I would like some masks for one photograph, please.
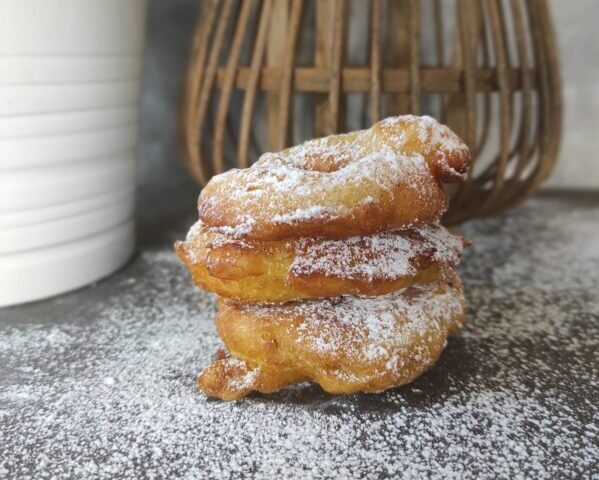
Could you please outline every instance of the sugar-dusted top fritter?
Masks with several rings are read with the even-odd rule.
[[[213,178],[203,190],[199,198],[199,215],[203,223],[210,227],[220,227],[223,232],[239,237],[250,237],[256,240],[271,240],[315,235],[334,239],[367,234],[437,221],[447,208],[447,197],[441,183],[459,181],[470,165],[470,155],[467,147],[456,134],[430,117],[400,116],[382,120],[367,130],[315,139],[277,153],[266,153],[249,169],[234,169]]]

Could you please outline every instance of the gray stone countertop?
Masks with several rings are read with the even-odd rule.
[[[460,228],[473,242],[461,265],[469,306],[469,325],[460,335],[452,338],[436,367],[409,386],[374,395],[332,396],[307,383],[270,396],[256,395],[232,404],[208,399],[195,389],[195,375],[207,364],[219,343],[212,324],[213,298],[193,288],[187,274],[173,253],[172,244],[194,220],[195,193],[192,188],[141,190],[140,249],[132,261],[118,273],[94,285],[54,299],[0,310],[0,478],[513,478],[596,478],[599,474],[597,360],[599,338],[599,194],[544,195],[495,218],[473,221]]]

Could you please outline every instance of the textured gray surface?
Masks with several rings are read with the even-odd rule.
[[[461,268],[469,301],[470,323],[461,335],[451,339],[438,365],[411,385],[378,395],[330,396],[309,384],[270,396],[255,395],[234,404],[208,400],[194,386],[195,375],[209,360],[218,343],[212,324],[213,299],[195,290],[169,246],[194,219],[195,192],[190,188],[142,190],[141,247],[137,257],[116,276],[63,297],[0,311],[0,478],[434,478],[595,478],[599,471],[597,408],[597,349],[599,345],[599,197],[543,197],[498,218],[472,222],[463,229],[474,242]]]

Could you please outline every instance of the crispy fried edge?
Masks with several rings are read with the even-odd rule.
[[[358,392],[377,392],[409,383],[432,367],[438,360],[445,346],[448,335],[456,333],[466,321],[465,302],[462,297],[462,311],[447,322],[445,332],[439,330],[438,335],[419,338],[424,343],[419,346],[428,350],[426,361],[418,360],[415,356],[402,358],[402,370],[391,372],[384,368],[376,368],[353,381],[349,378],[341,379],[338,368],[328,365],[326,356],[314,354],[308,362],[303,357],[304,365],[298,365],[297,360],[299,356],[295,342],[289,335],[290,325],[301,323],[301,317],[296,317],[283,319],[263,318],[241,310],[238,304],[223,299],[219,299],[219,309],[216,319],[218,333],[233,356],[246,362],[246,367],[257,370],[257,377],[270,387],[254,383],[258,388],[249,387],[232,392],[223,389],[223,385],[228,385],[224,376],[207,391],[207,380],[203,381],[200,387],[209,394],[223,399],[240,398],[255,390],[265,393],[271,393],[273,386],[282,385],[277,390],[291,384],[309,379],[319,383],[325,391],[335,394],[350,394]],[[205,370],[208,379],[215,375],[227,375],[222,365],[213,364]],[[454,273],[452,278],[448,278],[448,287],[463,296],[461,281]],[[269,374],[274,374],[271,384],[267,378]],[[348,357],[345,362],[352,362]]]

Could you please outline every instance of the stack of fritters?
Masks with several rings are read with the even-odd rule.
[[[314,140],[281,152],[266,154],[250,169],[233,170],[213,178],[199,198],[200,220],[191,229],[185,242],[175,244],[178,254],[190,270],[195,284],[219,295],[216,328],[229,353],[219,352],[214,362],[199,375],[198,385],[206,394],[228,400],[240,398],[253,391],[270,393],[296,382],[314,380],[330,393],[379,391],[409,382],[432,366],[445,346],[448,334],[458,331],[465,318],[462,285],[455,271],[465,243],[437,223],[448,203],[441,183],[459,181],[471,162],[467,148],[455,134],[429,117],[402,116],[385,119],[368,130]]]

